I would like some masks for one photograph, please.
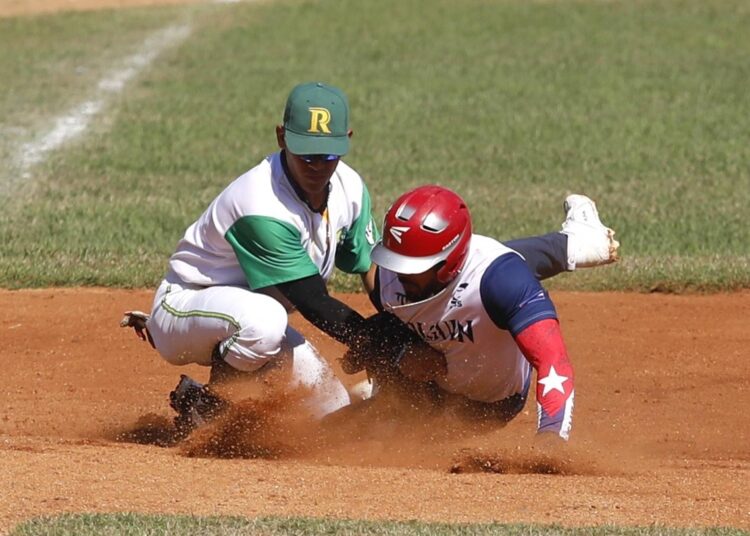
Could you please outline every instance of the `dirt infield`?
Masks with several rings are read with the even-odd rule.
[[[145,423],[165,423],[170,415],[166,397],[182,371],[204,380],[207,372],[197,367],[174,368],[118,323],[123,310],[150,307],[150,291],[66,290],[0,291],[0,343],[3,365],[3,407],[0,418],[0,532],[31,516],[64,512],[119,512],[257,515],[279,514],[365,518],[458,521],[554,522],[569,525],[603,524],[692,526],[719,525],[750,528],[750,448],[750,364],[748,360],[750,292],[709,296],[677,296],[606,293],[553,293],[577,374],[577,402],[571,451],[563,474],[542,474],[550,469],[533,464],[534,403],[505,429],[471,430],[446,421],[416,421],[403,430],[376,426],[353,429],[346,443],[321,448],[283,425],[274,439],[294,448],[278,451],[276,459],[190,457],[184,447],[134,444]],[[332,361],[341,354],[341,347],[293,316],[292,320]],[[365,313],[369,310],[362,295],[342,297]],[[465,472],[451,473],[458,462]]]

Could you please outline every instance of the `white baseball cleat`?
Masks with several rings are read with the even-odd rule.
[[[595,203],[585,195],[573,194],[565,198],[564,207],[566,214],[566,219],[562,226],[562,233],[568,235],[568,270],[574,270],[578,268],[599,266],[617,261],[619,256],[618,252],[619,242],[614,239],[614,231],[601,223]]]

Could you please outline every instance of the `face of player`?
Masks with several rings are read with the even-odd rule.
[[[328,190],[328,184],[339,162],[338,158],[331,159],[328,155],[314,155],[302,156],[291,153],[288,149],[284,137],[284,126],[276,126],[277,141],[280,148],[285,150],[286,163],[294,181],[307,195],[310,205],[317,207],[326,202]],[[347,135],[352,136],[351,129]]]
[[[323,200],[326,198],[328,183],[338,164],[339,159],[327,160],[321,155],[317,155],[301,157],[292,153],[287,150],[285,154],[288,168],[298,186],[309,196],[309,200],[314,204],[319,200]]]
[[[438,280],[437,273],[441,265],[438,265],[424,272],[416,274],[396,274],[404,289],[405,293],[410,302],[418,302],[432,297],[443,289],[446,286]]]

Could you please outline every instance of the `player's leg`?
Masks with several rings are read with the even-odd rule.
[[[350,397],[345,387],[336,376],[327,362],[304,336],[288,325],[284,333],[280,351],[265,365],[255,371],[248,373],[236,370],[215,352],[211,373],[210,385],[225,383],[231,380],[248,379],[262,383],[266,389],[269,384],[275,389],[287,393],[298,392],[302,410],[315,419],[321,419],[328,414],[350,404]]]
[[[238,287],[220,286],[205,288],[165,282],[157,290],[151,316],[148,321],[147,326],[157,350],[165,360],[175,365],[194,363],[210,367],[217,356],[235,369],[244,372],[255,371],[279,354],[287,324],[287,314],[283,306],[273,298]]]
[[[285,392],[301,390],[302,406],[313,418],[318,419],[349,404],[350,398],[347,390],[315,348],[298,331],[287,325],[279,354],[263,367],[251,373],[254,381],[271,384]],[[241,379],[248,380],[248,374],[234,368],[221,358],[218,352],[214,352],[214,359],[211,369],[209,385],[218,385]]]
[[[543,235],[507,241],[504,244],[521,254],[535,275],[537,279],[542,280],[556,275],[567,270],[567,256],[568,236],[561,233],[557,232]]]
[[[349,404],[350,398],[346,388],[336,376],[327,362],[323,359],[315,348],[298,332],[290,326],[286,331],[282,352],[291,356],[291,372],[289,380],[291,388],[301,387],[306,390],[309,396],[305,398],[304,404],[314,418],[319,419]]]
[[[571,271],[577,268],[598,266],[617,261],[619,244],[614,238],[614,231],[601,223],[595,203],[589,198],[582,195],[574,194],[567,197],[564,204],[566,217],[560,232],[509,241],[504,243],[522,255],[538,279],[545,279],[566,271]]]
[[[304,386],[308,390],[304,403],[315,417],[320,417],[349,403],[349,398],[345,388],[313,347],[298,333],[287,325],[287,312],[279,302],[265,295],[255,293],[243,288],[223,286],[200,288],[166,284],[159,288],[148,327],[157,349],[166,360],[177,365],[195,363],[212,367],[209,384],[205,386],[184,376],[171,396],[172,406],[184,420],[183,427],[188,430],[215,414],[216,402],[212,386],[238,379],[280,382],[279,388]],[[205,415],[196,415],[196,409],[205,410]]]
[[[214,390],[216,383],[233,377],[258,375],[280,356],[287,323],[287,314],[282,305],[271,298],[239,287],[221,286],[205,288],[164,281],[157,291],[152,312],[146,326],[156,349],[165,360],[174,365],[197,364],[212,367],[211,379],[206,386],[183,374],[177,386],[170,394],[170,404],[177,414],[174,422],[179,437],[184,437],[198,426],[214,418],[229,406],[228,402]]]

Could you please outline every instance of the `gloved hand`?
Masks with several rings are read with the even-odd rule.
[[[367,369],[368,373],[391,372],[396,369],[398,359],[404,346],[408,343],[421,342],[418,336],[393,314],[386,312],[379,312],[365,319],[365,327],[357,341],[351,345],[341,361],[342,368],[346,374],[353,374]]]
[[[384,380],[403,375],[414,381],[428,381],[445,372],[446,368],[444,355],[433,349],[396,316],[387,312],[380,312],[366,319],[366,335],[346,352],[341,362],[344,373],[353,374],[366,369],[369,376]]]

